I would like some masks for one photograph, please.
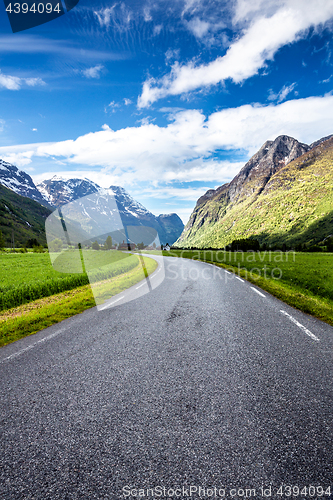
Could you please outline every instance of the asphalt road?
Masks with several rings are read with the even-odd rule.
[[[200,498],[261,498],[269,496],[271,486],[271,498],[290,498],[288,486],[295,486],[293,498],[319,498],[323,486],[325,499],[333,497],[332,422],[333,328],[289,307],[253,285],[208,264],[166,257],[164,267],[154,273],[150,281],[159,280],[159,285],[147,294],[143,282],[111,300],[102,310],[92,309],[0,350],[1,421],[0,500],[44,499]]]

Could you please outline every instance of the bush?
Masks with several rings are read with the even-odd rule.
[[[44,247],[41,245],[37,245],[39,246],[34,246],[33,248],[33,252],[36,253],[44,253]]]

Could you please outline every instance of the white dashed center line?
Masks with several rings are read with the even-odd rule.
[[[320,341],[321,340],[317,337],[303,325],[300,323],[293,317],[289,314],[283,310],[280,310],[280,312],[286,316],[295,324],[301,329],[309,336],[314,340],[316,341]]]
[[[256,293],[265,298],[266,298],[266,296],[258,290],[256,288],[252,287],[250,288],[256,292]]]

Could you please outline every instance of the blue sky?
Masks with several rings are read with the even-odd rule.
[[[273,140],[280,134],[290,135],[303,142],[310,143],[333,132],[333,0],[232,0],[165,0],[96,1],[80,0],[77,7],[65,15],[41,26],[13,34],[3,6],[0,18],[0,157],[26,171],[38,182],[56,174],[65,177],[87,177],[102,186],[120,185],[155,214],[175,212],[186,222],[197,200],[207,189],[214,188],[232,179],[248,159],[268,139]]]

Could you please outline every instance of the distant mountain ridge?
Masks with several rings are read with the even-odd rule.
[[[91,194],[95,194],[102,190],[100,186],[88,179],[65,179],[55,175],[51,179],[45,180],[36,186],[30,176],[13,165],[0,160],[0,184],[15,192],[19,196],[29,198],[39,203],[50,210],[57,208]],[[158,232],[161,244],[173,244],[181,234],[184,227],[183,223],[177,214],[164,214],[157,216],[154,215],[142,205],[131,197],[125,189],[119,186],[110,186],[110,189],[115,197],[117,205],[123,224],[134,226],[145,226],[152,227]],[[94,212],[92,211],[89,216],[94,217]],[[109,217],[105,214],[105,218]]]
[[[210,190],[200,197],[182,234],[174,245],[180,247],[194,247],[203,248],[208,247],[221,248],[237,239],[254,238],[269,244],[286,243],[290,244],[311,242],[316,243],[333,232],[333,197],[332,193],[333,159],[333,135],[321,139],[308,146],[291,137],[283,135],[272,141],[267,141],[260,149],[245,165],[232,181],[219,187],[215,190]],[[313,236],[307,229],[312,225]]]
[[[112,192],[115,198],[120,216],[123,224],[127,226],[146,226],[154,228],[158,233],[161,244],[165,245],[166,243],[173,244],[180,235],[184,227],[183,223],[177,214],[155,216],[141,204],[132,198],[124,188],[111,185],[107,191]],[[54,177],[37,185],[38,188],[48,202],[54,206],[59,207],[88,195],[97,193],[103,189],[88,179],[72,179],[66,180],[55,175]],[[98,207],[89,207],[89,217],[94,220],[94,210],[98,210]],[[84,218],[83,212],[84,210],[82,207],[82,213],[77,215],[78,219]],[[109,213],[105,212],[105,218],[111,217]],[[101,212],[100,210],[98,216],[100,222]],[[101,211],[106,211],[104,207]]]

